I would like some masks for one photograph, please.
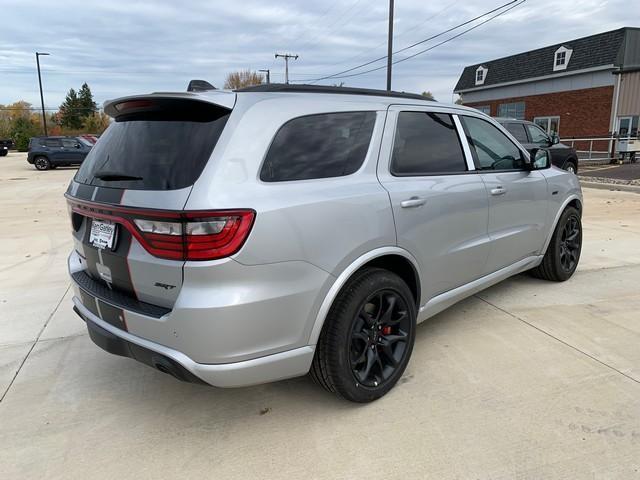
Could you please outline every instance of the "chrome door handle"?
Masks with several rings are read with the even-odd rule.
[[[426,203],[426,199],[417,197],[411,197],[410,199],[402,201],[400,204],[402,208],[413,208],[421,206],[425,204]]]
[[[490,193],[494,196],[504,195],[506,192],[506,191],[502,186],[498,186],[498,187],[491,189]]]

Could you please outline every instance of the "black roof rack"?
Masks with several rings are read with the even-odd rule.
[[[263,84],[246,87],[234,90],[236,92],[279,92],[312,93],[344,94],[378,96],[417,99],[425,101],[430,101],[422,95],[411,93],[360,88],[302,84],[291,85],[293,84],[281,84],[271,83],[269,84]]]

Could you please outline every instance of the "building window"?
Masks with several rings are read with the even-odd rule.
[[[555,51],[553,69],[555,71],[564,70],[567,68],[572,52],[572,50],[566,47],[562,46]]]
[[[474,108],[487,115],[491,115],[491,109],[490,105],[485,105],[481,106],[478,106],[474,107]]]
[[[554,135],[554,134],[559,136],[559,132],[560,116],[547,116],[545,117],[534,117],[534,123],[540,127],[546,132],[550,135]]]
[[[480,66],[476,69],[475,85],[483,85],[486,79],[487,74],[488,70],[486,67]]]
[[[500,117],[517,119],[524,120],[525,108],[525,102],[515,102],[513,103],[499,104],[498,109],[498,116]]]

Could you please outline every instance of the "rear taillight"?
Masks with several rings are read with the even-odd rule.
[[[103,218],[120,224],[132,234],[148,252],[157,257],[176,260],[212,260],[227,257],[237,252],[245,242],[250,232],[256,213],[252,210],[191,211],[181,212],[128,208],[76,202],[71,201],[73,211],[89,218]]]
[[[165,258],[181,258],[185,260],[211,260],[226,257],[238,251],[246,239],[252,225],[255,214],[250,210],[235,210],[233,211],[196,212],[185,212],[180,215],[180,221],[169,221],[157,219],[141,219],[137,218],[133,221],[143,237],[151,248],[150,253]]]

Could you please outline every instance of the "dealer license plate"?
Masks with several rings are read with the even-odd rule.
[[[89,241],[92,245],[100,249],[111,248],[113,247],[115,235],[116,227],[115,223],[103,220],[99,220],[93,219],[92,222]]]

